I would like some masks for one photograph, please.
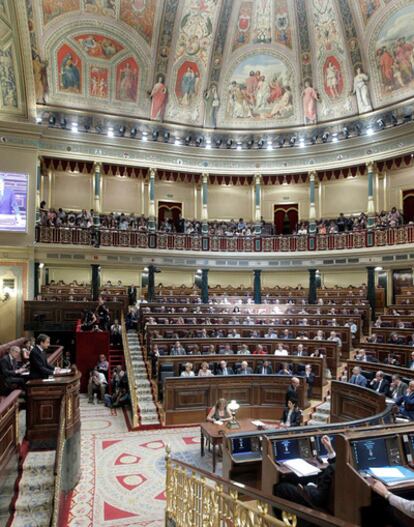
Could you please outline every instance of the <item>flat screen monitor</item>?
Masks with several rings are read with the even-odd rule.
[[[389,465],[389,459],[387,446],[385,438],[368,438],[360,440],[352,441],[351,445],[354,461],[358,470],[365,470],[371,467],[383,467]]]
[[[233,438],[231,439],[232,447],[232,453],[236,455],[239,454],[251,453],[252,451],[252,442],[250,437],[236,437],[238,438]]]
[[[27,206],[28,184],[28,174],[0,172],[0,231],[7,232],[26,232],[27,228]]]
[[[299,439],[284,439],[282,440],[277,440],[273,442],[275,460],[279,462],[297,458],[301,458],[300,451]]]

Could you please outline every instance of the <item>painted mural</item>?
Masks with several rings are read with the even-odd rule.
[[[109,69],[94,65],[90,65],[89,68],[89,96],[107,99],[109,94],[109,88],[108,84],[109,74],[108,70]]]
[[[412,21],[414,20],[414,5],[411,4],[388,17],[376,40],[375,49],[375,53],[379,72],[381,96],[409,88],[414,89],[414,25]]]
[[[1,101],[1,107],[4,109],[13,109],[18,107],[18,96],[16,74],[14,64],[12,47],[11,46],[6,49],[0,49],[0,79]]]
[[[116,0],[83,0],[83,5],[85,12],[103,16],[116,17]]]
[[[182,106],[187,107],[192,106],[196,100],[200,92],[200,71],[197,64],[189,61],[185,61],[178,70],[176,81],[175,92],[178,99]]]
[[[254,17],[253,40],[256,43],[270,43],[272,39],[272,28],[271,24],[272,4],[272,0],[256,0],[254,7]]]
[[[80,94],[82,90],[82,72],[81,74],[82,64],[80,58],[66,43],[58,49],[57,57],[59,88],[61,92]]]
[[[138,84],[138,66],[134,58],[130,57],[122,61],[116,68],[116,97],[119,101],[128,102],[136,102],[137,98]]]
[[[359,0],[359,4],[361,13],[365,24],[367,24],[369,20],[381,6],[381,1],[379,0]]]
[[[54,19],[59,16],[71,12],[80,10],[80,0],[42,0],[43,20],[45,25]]]
[[[97,34],[84,34],[75,37],[75,41],[79,43],[88,56],[92,57],[105,59],[109,60],[120,51],[124,49],[122,45],[113,39],[103,35]]]
[[[245,44],[250,44],[251,34],[252,10],[253,5],[251,1],[243,1],[240,6],[236,22],[237,27],[233,39],[233,50],[234,50]]]
[[[149,44],[152,39],[157,0],[120,0],[120,19],[127,24],[139,32]]]
[[[275,36],[275,41],[292,49],[292,30],[290,22],[290,17],[288,8],[288,4],[287,0],[275,0],[274,4],[275,6],[275,18],[274,22]]]
[[[259,121],[280,118],[287,118],[293,115],[293,98],[292,91],[293,75],[287,65],[280,59],[272,55],[258,53],[243,60],[237,65],[230,78],[227,89],[226,118],[240,120],[246,119],[255,121]]]
[[[341,69],[341,65],[335,56],[329,56],[326,60],[323,67],[324,77],[324,89],[326,94],[332,99],[340,97],[343,91],[344,83],[343,78],[343,74]]]

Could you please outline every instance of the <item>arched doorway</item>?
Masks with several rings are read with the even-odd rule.
[[[403,191],[403,214],[405,223],[407,223],[411,221],[414,221],[414,189],[409,189],[411,190],[407,190]]]
[[[166,220],[171,220],[175,227],[176,231],[178,231],[180,214],[182,214],[182,203],[177,202],[158,201],[158,226],[160,227],[162,223]]]
[[[292,234],[297,226],[299,217],[298,212],[298,204],[274,204],[274,218],[275,234]]]

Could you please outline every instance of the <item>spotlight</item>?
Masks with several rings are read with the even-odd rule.
[[[135,138],[138,132],[138,129],[135,127],[133,127],[130,131],[130,137]],[[147,135],[146,132],[144,137],[144,133],[142,134],[142,138],[145,142],[147,139]]]
[[[271,139],[268,139],[267,142],[267,150],[272,150],[273,148],[273,144]]]
[[[263,148],[264,144],[264,140],[265,139],[261,138],[257,141],[257,145],[259,149]]]
[[[360,136],[362,132],[362,130],[361,125],[358,123],[357,122],[354,126],[356,132],[358,136]]]
[[[329,132],[324,132],[326,133],[323,133],[322,137],[322,141],[323,143],[327,143],[327,142],[329,138],[329,134],[330,136]]]
[[[195,141],[195,145],[198,147],[202,144],[204,139],[203,136],[198,136],[200,137],[197,137]]]
[[[241,151],[242,150],[242,146],[241,142],[238,142],[236,148],[237,151]]]
[[[50,126],[54,126],[56,123],[56,117],[54,115],[50,115],[48,121],[48,122]]]
[[[372,136],[374,134],[374,130],[370,127],[368,127],[366,131],[367,136]]]
[[[376,122],[379,129],[382,130],[385,128],[385,124],[383,120],[382,119],[378,119],[377,122]]]
[[[211,149],[211,138],[209,137],[206,138],[206,143],[205,147],[208,149]]]
[[[406,112],[405,110],[404,117],[404,122],[408,122],[412,120],[412,110],[407,110]]]
[[[168,143],[170,138],[170,133],[167,131],[166,130],[163,134],[164,143]]]
[[[217,148],[221,148],[220,147],[222,143],[222,139],[219,138],[215,140],[215,145]]]
[[[338,134],[336,133],[335,132],[332,136],[332,141],[333,143],[337,143],[338,141]]]
[[[278,141],[279,147],[281,148],[283,147],[285,143],[285,139],[284,137],[280,137]]]
[[[232,139],[228,139],[226,142],[226,146],[229,150],[231,148],[233,144],[233,140]]]
[[[153,141],[157,141],[159,136],[159,134],[158,130],[154,130],[152,133],[152,137]]]
[[[293,147],[295,144],[297,140],[297,137],[296,136],[292,136],[289,141],[290,146]]]
[[[100,126],[99,124],[95,126],[95,129],[96,133],[100,134],[102,133],[102,129],[101,124]]]
[[[118,130],[119,136],[124,137],[126,131],[126,127],[124,126],[120,126]]]
[[[391,122],[393,126],[399,125],[398,124],[398,119],[397,115],[393,112],[391,115]]]
[[[40,269],[44,268],[44,263],[42,262],[39,263],[39,267]]]
[[[299,141],[299,147],[303,148],[305,145],[305,143],[304,138],[300,138]]]
[[[311,136],[311,140],[310,138],[312,144],[315,144],[317,142],[318,136],[319,135],[315,134]]]
[[[90,124],[89,120],[85,122],[84,125],[84,129],[86,133],[89,132],[90,128]]]
[[[180,139],[177,137],[176,136],[174,143],[174,144],[178,146],[179,144],[180,146]]]
[[[63,129],[65,129],[67,124],[67,120],[64,118],[62,118],[60,122],[60,127]]]
[[[42,118],[41,116],[37,116],[36,118],[36,122],[37,124],[41,124],[42,122]]]
[[[77,133],[78,131],[78,123],[76,122],[72,122],[71,126],[71,130],[73,133]]]
[[[350,133],[349,128],[345,126],[342,131],[344,137],[347,138],[349,137]]]
[[[246,144],[248,149],[252,148],[252,147],[254,143],[253,139],[249,139]]]
[[[114,131],[113,127],[108,127],[107,134],[107,136],[111,138],[114,137]]]
[[[187,135],[184,140],[184,143],[187,145],[189,145],[191,141],[191,135]]]

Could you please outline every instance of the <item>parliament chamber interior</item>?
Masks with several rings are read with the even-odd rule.
[[[414,520],[414,0],[0,0],[0,527],[410,527]]]

